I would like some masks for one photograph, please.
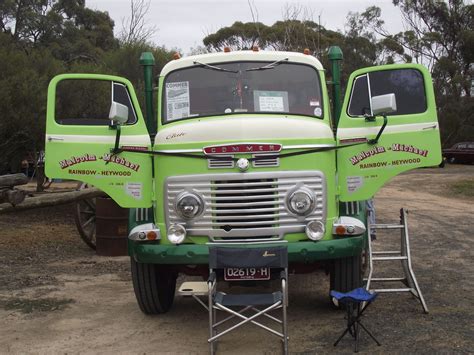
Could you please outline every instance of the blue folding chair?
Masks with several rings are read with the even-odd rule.
[[[246,324],[252,324],[278,337],[282,342],[282,349],[284,354],[288,354],[287,306],[288,255],[287,246],[267,246],[263,245],[255,248],[244,248],[236,246],[215,246],[209,247],[209,259],[210,273],[208,282],[209,298],[209,329],[210,335],[208,340],[211,354],[215,353],[216,341],[226,334]],[[268,279],[279,280],[280,287],[276,290],[271,289],[257,293],[250,292],[246,293],[225,293],[219,290],[216,284],[223,282],[223,274],[227,268],[233,269],[248,268],[252,270],[263,268],[268,271]],[[230,314],[227,318],[217,321],[217,311]],[[231,319],[238,319],[237,324],[230,325],[227,329],[223,329]],[[281,310],[281,319],[269,313],[274,310]],[[260,318],[265,318],[272,323],[272,327],[260,322]],[[267,283],[270,281],[261,281]]]
[[[332,290],[330,294],[337,302],[345,306],[347,313],[347,327],[334,344],[334,346],[337,346],[341,339],[348,333],[355,339],[355,352],[358,352],[358,348],[360,329],[361,327],[379,346],[381,345],[368,329],[361,323],[361,318],[364,312],[377,296],[377,293],[368,291],[364,288],[358,288],[346,293],[343,293]]]

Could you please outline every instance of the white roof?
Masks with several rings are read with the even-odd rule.
[[[240,61],[259,61],[272,62],[288,58],[289,62],[307,64],[312,66],[319,70],[324,70],[319,60],[312,56],[301,53],[293,52],[271,51],[260,51],[256,52],[248,50],[246,51],[220,52],[184,57],[167,63],[162,70],[160,75],[163,76],[167,75],[168,73],[177,69],[193,66],[195,61],[202,63],[209,64]]]

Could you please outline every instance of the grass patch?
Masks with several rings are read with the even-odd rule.
[[[5,310],[14,310],[22,312],[27,314],[35,312],[49,312],[59,310],[66,308],[68,304],[74,303],[74,300],[70,299],[42,298],[43,299],[32,299],[16,298],[8,301],[2,302],[2,305]]]
[[[471,180],[463,180],[455,182],[451,184],[450,185],[450,189],[453,194],[466,196],[467,197],[474,197],[474,179],[469,179]]]

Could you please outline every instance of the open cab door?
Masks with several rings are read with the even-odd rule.
[[[439,128],[431,76],[425,67],[415,64],[404,64],[402,65],[389,65],[366,68],[354,72],[350,77],[337,129],[337,143],[339,148],[337,153],[338,181],[341,201],[365,200],[373,197],[377,190],[393,177],[405,171],[417,168],[438,165],[442,160]]]
[[[45,172],[48,177],[83,181],[104,191],[121,206],[126,208],[139,207],[150,207],[152,203],[152,159],[146,154],[139,154],[135,152],[119,152],[118,148],[146,151],[151,149],[151,141],[134,91],[130,82],[123,78],[105,75],[87,74],[66,74],[57,76],[49,83],[48,94],[45,154]]]

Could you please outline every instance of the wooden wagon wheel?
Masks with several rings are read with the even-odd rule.
[[[80,201],[75,204],[75,223],[81,238],[89,247],[95,250],[96,248],[96,199],[95,198],[91,199],[85,199]],[[90,187],[85,183],[79,182],[77,189],[78,190],[84,189]]]

